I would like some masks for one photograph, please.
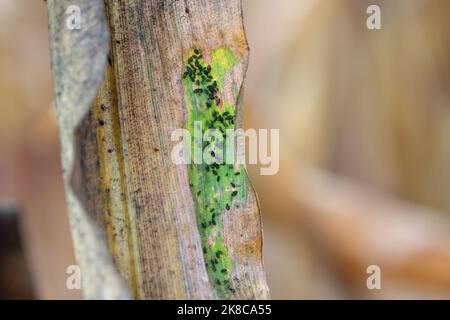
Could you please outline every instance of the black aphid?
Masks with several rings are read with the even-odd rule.
[[[233,191],[231,195],[233,197],[235,197],[238,193],[238,191]]]
[[[232,181],[230,184],[234,189],[236,186]]]
[[[221,269],[221,273],[225,273],[223,274],[227,273],[227,270],[226,269]]]
[[[229,210],[230,210],[230,207],[228,203],[226,205],[226,209]]]

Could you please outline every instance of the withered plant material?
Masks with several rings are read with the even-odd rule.
[[[61,136],[64,177],[77,259],[81,267],[84,291],[87,298],[205,299],[224,298],[260,299],[269,297],[262,262],[262,239],[260,215],[256,197],[243,166],[222,164],[209,168],[205,165],[175,165],[170,157],[176,142],[171,140],[172,131],[182,128],[192,131],[194,120],[223,130],[240,127],[242,87],[248,62],[248,47],[243,29],[241,4],[239,0],[183,1],[69,1],[49,0],[48,4],[56,98]],[[70,5],[79,5],[81,12],[82,24],[80,30],[67,30],[65,10]]]

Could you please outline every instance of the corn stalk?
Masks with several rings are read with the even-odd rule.
[[[243,166],[226,164],[211,168],[196,164],[176,165],[170,158],[176,142],[170,138],[173,131],[182,127],[193,133],[195,121],[228,129],[240,128],[243,84],[248,62],[248,47],[243,26],[240,0],[179,1],[47,0],[55,94],[60,134],[64,181],[76,256],[82,272],[83,290],[86,298],[189,299],[252,299],[269,298],[262,260],[262,238],[260,214],[257,199]],[[80,8],[81,22],[80,29],[66,28],[69,5],[76,5]]]

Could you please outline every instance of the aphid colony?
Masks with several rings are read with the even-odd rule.
[[[238,206],[239,202],[245,199],[247,190],[246,177],[232,164],[225,164],[218,155],[223,154],[225,146],[212,138],[212,142],[197,142],[193,137],[193,143],[201,143],[204,152],[207,147],[214,161],[209,164],[189,164],[188,169],[191,189],[196,207],[198,228],[200,232],[205,263],[212,284],[220,298],[228,298],[235,290],[230,286],[231,268],[231,260],[228,255],[228,251],[223,242],[223,229],[222,214]],[[185,69],[183,75],[183,83],[185,90],[185,99],[190,118],[189,124],[193,126],[195,122],[201,121],[203,125],[202,130],[217,129],[224,135],[227,129],[234,129],[235,118],[234,107],[225,104],[219,97],[219,79],[215,77],[213,67],[205,63],[199,49],[194,49],[185,62]],[[191,126],[188,130],[194,130]]]

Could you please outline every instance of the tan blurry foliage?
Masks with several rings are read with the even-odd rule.
[[[42,114],[51,101],[51,81],[49,69],[50,65],[48,54],[48,39],[45,24],[41,24],[45,16],[45,12],[38,13],[45,5],[38,1],[15,1],[7,0],[0,3],[0,70],[2,74],[0,78],[0,90],[2,97],[0,104],[2,115],[0,130],[0,142],[10,139],[20,140],[23,135],[23,129]],[[37,50],[30,50],[33,46]],[[31,15],[30,12],[37,12]]]
[[[261,196],[263,211],[270,223],[296,225],[297,233],[305,236],[309,251],[302,242],[298,249],[276,260],[289,261],[300,252],[305,251],[303,259],[317,260],[326,265],[339,280],[334,282],[304,262],[300,272],[285,279],[276,272],[283,264],[272,260],[273,254],[269,251],[266,256],[269,283],[274,296],[293,297],[297,296],[320,297],[340,287],[333,296],[401,298],[410,297],[448,297],[450,290],[450,255],[448,223],[450,181],[448,136],[450,126],[448,110],[449,98],[449,2],[444,0],[428,1],[363,1],[357,0],[279,1],[276,10],[269,4],[248,0],[246,18],[252,55],[249,72],[247,100],[252,108],[249,125],[280,128],[281,146],[280,175],[268,178],[256,176],[256,185]],[[366,267],[371,263],[381,264],[384,276],[382,292],[369,292],[365,286]],[[366,28],[366,9],[369,4],[379,4],[382,11],[382,30],[372,32]],[[295,281],[302,284],[294,294],[283,291],[283,286]],[[325,283],[324,292],[310,294]],[[276,252],[287,251],[287,245]]]
[[[450,80],[450,40],[448,36],[450,3],[445,0],[421,1],[417,0],[383,1],[334,0],[330,1],[308,1],[288,7],[289,1],[281,1],[290,12],[284,15],[300,18],[288,20],[281,14],[266,16],[270,25],[281,25],[279,32],[254,34],[257,43],[266,43],[268,53],[262,59],[254,59],[251,67],[262,81],[249,81],[249,99],[264,119],[270,119],[270,125],[282,128],[282,141],[302,160],[347,175],[353,176],[394,194],[448,212],[450,211],[450,171],[448,167],[450,160],[450,97],[448,88]],[[366,28],[366,9],[369,4],[379,4],[382,11],[382,30],[372,31]],[[257,20],[249,8],[249,20]],[[256,23],[263,24],[263,12]],[[266,42],[258,41],[258,37],[264,37]]]
[[[47,19],[44,1],[12,0],[1,0],[0,5],[0,143],[0,203],[5,204],[12,200],[17,204],[22,224],[21,228],[27,265],[32,274],[33,285],[36,296],[43,299],[56,298],[62,299],[80,297],[78,290],[66,290],[65,283],[67,266],[75,263],[68,225],[61,176],[59,145],[57,137],[55,109],[51,102],[53,96],[51,80]]]

